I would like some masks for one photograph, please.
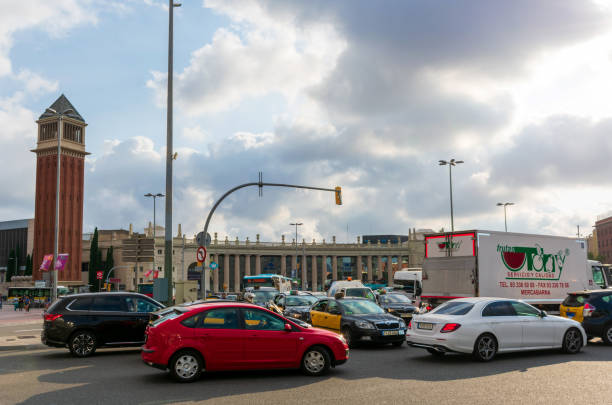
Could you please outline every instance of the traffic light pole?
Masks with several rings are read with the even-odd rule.
[[[341,187],[331,188],[313,187],[309,186],[275,183],[266,183],[261,180],[261,174],[260,176],[260,181],[256,182],[246,183],[235,187],[226,192],[213,206],[207,217],[203,232],[204,237],[206,237],[208,229],[212,216],[216,209],[225,198],[237,190],[251,186],[256,186],[260,188],[260,191],[264,186],[275,187],[293,188],[314,190],[334,192],[336,197],[336,204],[341,205]],[[205,284],[205,272],[203,269],[201,279],[201,290],[200,288],[201,300],[206,298],[202,295]],[[215,286],[211,287],[211,291],[214,291]]]

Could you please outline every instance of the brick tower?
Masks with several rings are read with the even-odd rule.
[[[63,126],[61,144],[59,238],[59,253],[68,253],[69,257],[64,270],[58,272],[58,280],[63,285],[81,285],[82,236],[84,181],[84,157],[89,154],[85,151],[85,121],[63,94],[38,119],[38,135],[37,148],[31,151],[36,153],[36,183],[33,264],[33,280],[49,279],[49,275],[39,270],[44,254],[53,254],[54,250],[56,199],[57,153],[58,129],[60,121]],[[58,114],[63,114],[61,121]]]

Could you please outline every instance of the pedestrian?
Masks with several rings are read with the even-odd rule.
[[[19,300],[17,299],[15,299],[13,303],[14,309],[14,311],[17,311],[19,307]]]
[[[24,296],[20,296],[18,300],[18,305],[19,311],[23,311],[24,301]]]
[[[26,312],[29,312],[31,301],[29,296],[26,296],[24,300],[24,305]]]

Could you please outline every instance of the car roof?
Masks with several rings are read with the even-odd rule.
[[[203,303],[199,304],[190,306],[184,308],[189,308],[190,311],[193,310],[204,308],[228,307],[251,308],[263,309],[262,307],[257,305],[244,302],[230,301],[217,301],[213,302]]]
[[[135,292],[119,291],[116,291],[112,292],[97,292],[79,293],[71,294],[62,296],[62,298],[71,298],[91,296],[93,297],[96,296],[102,296],[107,295],[105,296],[122,295],[127,295],[143,297],[150,298],[143,294]]]
[[[569,292],[568,295],[588,294],[611,293],[612,293],[612,289],[598,289],[596,290],[583,290],[579,291]]]

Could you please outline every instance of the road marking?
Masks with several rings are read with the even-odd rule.
[[[34,329],[20,330],[14,331],[17,333],[22,332],[37,331],[42,331],[42,329],[40,328],[38,329]]]

